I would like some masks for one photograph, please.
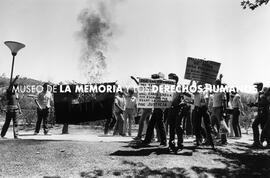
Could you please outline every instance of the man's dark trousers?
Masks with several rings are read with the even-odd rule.
[[[163,120],[163,113],[162,109],[156,108],[153,112],[147,128],[146,135],[144,142],[144,143],[149,144],[151,141],[154,130],[155,124],[157,124],[157,126],[159,129],[160,133],[161,145],[166,145],[166,137],[165,128]]]
[[[202,126],[201,128],[202,119],[203,119],[205,127],[207,139],[208,141],[211,145],[212,146],[214,145],[211,133],[211,128],[210,117],[208,113],[208,108],[206,106],[202,106],[200,107],[196,107],[194,108],[195,116],[195,123],[194,121],[195,126],[195,130],[196,140],[197,142],[201,140],[202,138]]]
[[[37,121],[35,131],[35,133],[39,133],[41,124],[41,122],[43,122],[43,126],[44,132],[46,135],[48,132],[48,120],[49,112],[49,108],[44,108],[46,109],[37,109]]]
[[[181,110],[180,106],[178,106],[170,108],[169,113],[169,119],[168,117],[169,125],[169,131],[170,135],[169,142],[170,144],[174,144],[175,138],[175,133],[176,131],[178,142],[178,146],[181,146],[183,143],[183,134],[182,123],[182,119],[184,116],[184,112],[182,112],[179,110]],[[179,116],[179,111],[180,113],[180,115]]]
[[[258,114],[254,121],[252,125],[253,133],[254,144],[255,143],[260,143],[260,139],[259,126],[260,125],[263,130],[265,124],[267,120],[268,112],[265,110],[260,110],[259,109]]]
[[[7,111],[6,115],[6,119],[1,132],[1,137],[4,137],[5,136],[10,124],[11,120],[13,120],[13,129],[14,137],[15,139],[18,135],[18,129],[17,125],[18,127],[17,116],[17,112],[15,111]]]

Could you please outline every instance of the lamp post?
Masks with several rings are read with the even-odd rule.
[[[24,48],[26,46],[23,44],[18,42],[12,41],[5,41],[4,44],[9,47],[9,48],[11,51],[11,53],[13,57],[12,62],[11,75],[10,79],[10,83],[11,85],[13,75],[14,63],[15,57],[20,49]]]

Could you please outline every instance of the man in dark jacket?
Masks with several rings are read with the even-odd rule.
[[[252,125],[253,133],[253,141],[254,141],[252,146],[255,148],[262,148],[262,144],[260,140],[259,124],[262,127],[260,128],[264,128],[265,124],[267,120],[269,108],[269,101],[268,103],[266,97],[264,97],[264,93],[262,91],[263,87],[263,83],[255,83],[257,89],[258,95],[257,93],[256,103],[252,104],[249,105],[252,106],[258,107],[258,114],[254,121]]]
[[[153,134],[156,123],[158,128],[159,129],[160,135],[160,145],[162,146],[166,146],[167,144],[166,138],[165,127],[163,120],[163,109],[159,108],[154,108],[153,112],[148,125],[146,133],[146,137],[145,138],[142,142],[142,146],[150,144],[152,139]],[[164,78],[164,75],[161,73],[157,74],[153,74],[151,78],[154,79]]]

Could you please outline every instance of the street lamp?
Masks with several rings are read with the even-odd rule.
[[[11,51],[12,57],[13,55],[12,66],[11,70],[10,85],[12,81],[13,72],[14,64],[15,57],[20,49],[24,48],[26,46],[23,44],[18,42],[12,41],[5,41],[4,44],[9,47],[9,48]]]

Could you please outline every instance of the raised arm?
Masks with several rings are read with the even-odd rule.
[[[8,89],[11,90],[13,87],[15,83],[19,77],[19,76],[18,74],[10,84]]]
[[[133,79],[137,85],[139,85],[139,81],[133,76],[130,76],[132,80]]]

